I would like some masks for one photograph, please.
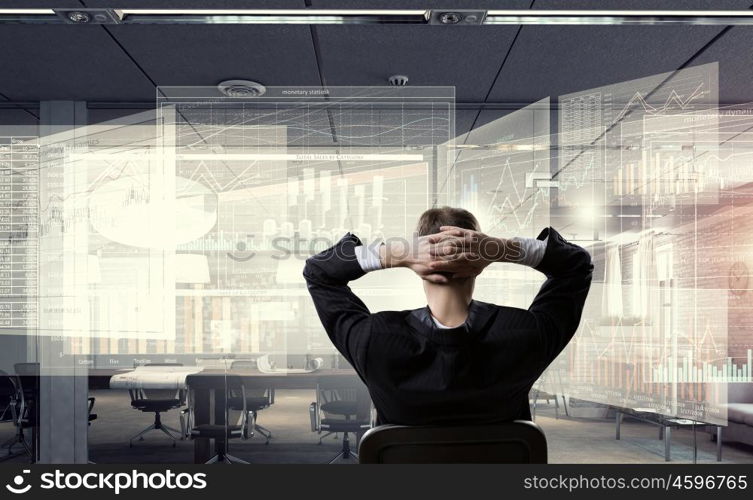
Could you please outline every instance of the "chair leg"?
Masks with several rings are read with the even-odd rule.
[[[559,404],[557,395],[555,393],[554,397],[555,407],[555,419],[558,419],[559,417]]]
[[[224,457],[229,464],[233,463],[244,464],[248,464],[250,463],[239,458],[229,454],[224,454]]]
[[[536,389],[535,392],[533,399],[532,410],[532,421],[535,421],[536,415],[537,403],[540,390]]]
[[[188,437],[188,432],[187,427],[186,418],[185,414],[181,413],[179,417],[180,429],[181,440],[189,438]]]
[[[22,440],[20,443],[28,456],[31,457],[33,456],[31,449],[27,443],[26,440]]]
[[[173,447],[175,447],[177,440],[183,440],[183,430],[180,431],[172,427],[162,423],[160,412],[155,412],[155,416],[154,423],[134,436],[129,441],[129,447],[133,447],[133,441],[138,440],[144,440],[144,435],[153,430],[160,430],[172,440]],[[184,429],[184,423],[181,417],[181,428]]]
[[[247,423],[249,431],[248,432],[248,437],[253,437],[254,433],[257,432],[263,436],[266,440],[265,444],[269,444],[269,442],[272,437],[272,433],[268,429],[263,426],[258,424],[258,412],[253,410],[248,412],[248,419]]]
[[[269,444],[269,442],[272,437],[272,433],[266,428],[258,424],[255,424],[254,429],[267,440],[265,444]]]
[[[17,443],[17,436],[15,436],[5,441],[0,447],[5,448],[7,447],[8,449],[12,448],[13,445]]]
[[[177,429],[173,428],[173,427],[162,424],[161,429],[169,431],[169,433],[173,434],[176,436],[182,436],[182,433]],[[181,437],[176,437],[174,438],[180,440],[183,438]]]
[[[172,441],[172,446],[175,447],[176,445],[177,438],[171,434],[171,433],[168,429],[163,426],[162,426],[158,428],[158,429],[168,436]]]
[[[243,429],[243,439],[249,439],[253,437],[255,428],[256,417],[253,411],[248,411],[246,415],[246,420],[245,425]],[[241,425],[243,422],[243,414],[239,418],[237,425]]]
[[[318,443],[320,445],[322,444],[322,440],[328,436],[334,434],[333,432],[328,432],[323,435],[320,435]]]
[[[137,439],[142,440],[143,440],[143,436],[147,433],[152,430],[154,430],[157,428],[155,424],[152,424],[146,428],[132,437],[129,441],[129,447],[133,447],[133,441]]]
[[[343,433],[342,449],[333,459],[328,462],[329,464],[333,464],[339,460],[347,460],[351,458],[358,460],[358,455],[350,449],[349,432]]]
[[[246,461],[222,451],[216,455],[209,459],[205,464],[223,463],[224,464],[250,464]]]

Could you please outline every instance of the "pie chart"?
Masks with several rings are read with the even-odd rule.
[[[134,247],[168,249],[197,239],[205,235],[215,226],[217,219],[217,195],[203,184],[183,177],[175,177],[174,188],[168,189],[160,189],[151,184],[149,176],[129,176],[110,181],[100,186],[88,196],[89,218],[94,229],[103,236],[115,242]]]

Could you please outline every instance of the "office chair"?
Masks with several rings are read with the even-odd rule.
[[[1,370],[0,371],[0,410],[0,421],[11,421],[13,417],[13,410],[12,405],[16,403],[17,389],[16,384],[12,376]]]
[[[543,399],[549,404],[551,398],[554,402],[555,406],[555,419],[559,418],[559,398],[561,395],[564,411],[566,417],[570,415],[562,381],[562,368],[550,366],[541,376],[529,392],[529,405],[531,409],[532,420],[535,421],[538,401]],[[542,387],[547,387],[552,384],[557,384],[559,391],[555,388],[555,392],[549,392],[542,390]]]
[[[334,433],[343,433],[342,447],[340,452],[329,462],[331,464],[341,459],[346,460],[353,458],[358,459],[358,455],[352,451],[350,445],[349,434],[356,434],[356,447],[361,435],[371,427],[370,407],[371,403],[366,386],[358,379],[353,377],[331,376],[322,376],[318,378],[316,391],[317,401],[310,404],[310,414],[312,431],[325,434],[320,437],[318,445],[322,443],[322,439]]]
[[[14,368],[16,375],[16,379],[18,383],[19,387],[23,394],[28,407],[31,407],[36,400],[39,391],[40,363],[27,362],[25,363],[18,363],[14,364]]]
[[[0,458],[2,461],[13,458],[25,453],[32,459],[32,454],[31,449],[26,440],[23,430],[31,426],[30,420],[19,417],[25,413],[25,406],[23,397],[16,377],[9,375],[4,372],[0,372],[0,400],[2,401],[3,409],[1,416],[1,420],[11,422],[16,429],[14,436],[5,442],[2,447],[7,448],[8,452],[5,457]],[[22,451],[14,453],[13,448],[17,445],[22,445]]]
[[[97,419],[98,417],[97,413],[92,413],[96,400],[96,398],[92,396],[88,397],[88,425],[91,426],[91,422]]]
[[[129,439],[129,447],[132,447],[135,440],[144,441],[144,435],[153,430],[159,430],[169,437],[172,441],[172,446],[175,447],[177,440],[182,439],[183,432],[162,423],[161,414],[170,410],[179,408],[183,405],[185,397],[184,391],[180,389],[175,390],[171,389],[167,390],[163,389],[129,389],[129,393],[131,400],[131,406],[135,409],[147,413],[154,413],[154,422],[150,425]]]
[[[184,429],[178,430],[172,427],[162,423],[161,414],[173,409],[181,408],[185,401],[185,391],[180,389],[129,389],[129,393],[131,400],[131,405],[133,408],[146,413],[154,413],[154,422],[150,425],[132,437],[129,441],[129,447],[133,447],[133,441],[137,439],[140,441],[144,441],[144,435],[153,430],[159,430],[169,437],[174,448],[177,440],[182,440],[185,434]],[[182,366],[182,363],[149,363],[142,366],[160,367],[158,366]],[[184,427],[182,416],[181,417],[181,427]]]
[[[34,453],[32,450],[32,446],[27,443],[24,429],[33,429],[37,424],[37,402],[39,393],[40,375],[40,364],[35,362],[14,363],[14,368],[16,375],[14,378],[17,388],[17,399],[15,420],[17,429],[15,440],[11,447],[20,444],[27,455],[29,456],[32,463],[34,460]]]
[[[274,402],[274,388],[268,387],[252,388],[244,384],[243,388],[246,396],[245,407],[248,413],[246,421],[247,425],[246,433],[248,437],[252,437],[256,431],[265,438],[265,444],[268,445],[272,435],[271,431],[258,423],[258,412],[271,406]],[[228,405],[231,410],[238,411],[242,411],[243,405],[239,393],[231,391],[228,401]],[[234,361],[231,366],[231,370],[255,369],[256,365],[253,361],[245,360],[240,361]]]
[[[248,462],[227,453],[229,439],[240,438],[247,439],[248,422],[247,422],[249,411],[245,404],[247,399],[241,376],[227,374],[219,375],[193,374],[186,377],[186,384],[188,388],[188,434],[193,439],[202,438],[213,439],[222,446],[216,446],[217,454],[209,459],[205,464],[220,463],[230,464],[234,463],[247,464]],[[215,404],[224,404],[224,423],[207,423],[195,424],[196,399],[193,393],[198,390],[215,392]],[[232,394],[239,394],[241,404],[239,424],[229,425],[230,409],[227,403]]]
[[[525,463],[547,463],[547,442],[544,434],[538,425],[530,421],[519,420],[511,422],[492,425],[460,426],[410,426],[384,425],[372,428],[363,436],[359,450],[359,462],[369,464],[464,463],[496,463],[500,464]]]

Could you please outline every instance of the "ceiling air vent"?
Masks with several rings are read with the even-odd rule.
[[[408,83],[408,77],[404,75],[394,75],[390,77],[389,77],[388,81],[390,86],[406,86]]]
[[[227,80],[219,83],[217,87],[220,92],[226,96],[231,97],[259,97],[266,93],[266,87],[260,83],[248,80]]]

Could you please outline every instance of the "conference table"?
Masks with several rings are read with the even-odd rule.
[[[269,388],[274,390],[285,389],[310,389],[315,390],[320,377],[333,377],[342,378],[344,383],[358,383],[358,376],[353,368],[321,369],[304,372],[300,371],[269,373],[262,372],[257,369],[228,369],[206,368],[196,372],[202,376],[223,376],[227,373],[242,377],[244,386],[249,389],[256,389]],[[195,390],[192,395],[194,408],[194,424],[216,424],[220,425],[225,423],[225,395],[224,391],[204,390]],[[91,369],[89,373],[90,387],[109,388],[109,381],[112,376],[129,372],[133,369]],[[194,441],[194,463],[203,463],[210,459],[213,454],[210,439],[197,437]],[[219,451],[224,444],[216,440],[214,452]]]
[[[256,370],[238,370],[206,369],[197,374],[203,376],[222,376],[229,374],[242,377],[244,386],[248,389],[257,389],[270,388],[274,390],[283,389],[316,389],[319,377],[328,376],[342,377],[343,382],[351,381],[355,384],[359,379],[354,369],[322,369],[305,373],[263,373]],[[195,425],[209,423],[220,425],[225,423],[225,392],[207,389],[207,390],[193,390],[194,420]],[[215,440],[215,448],[213,453],[210,440],[205,438],[194,439],[194,463],[203,463],[210,459],[213,454],[221,450],[225,443]]]

